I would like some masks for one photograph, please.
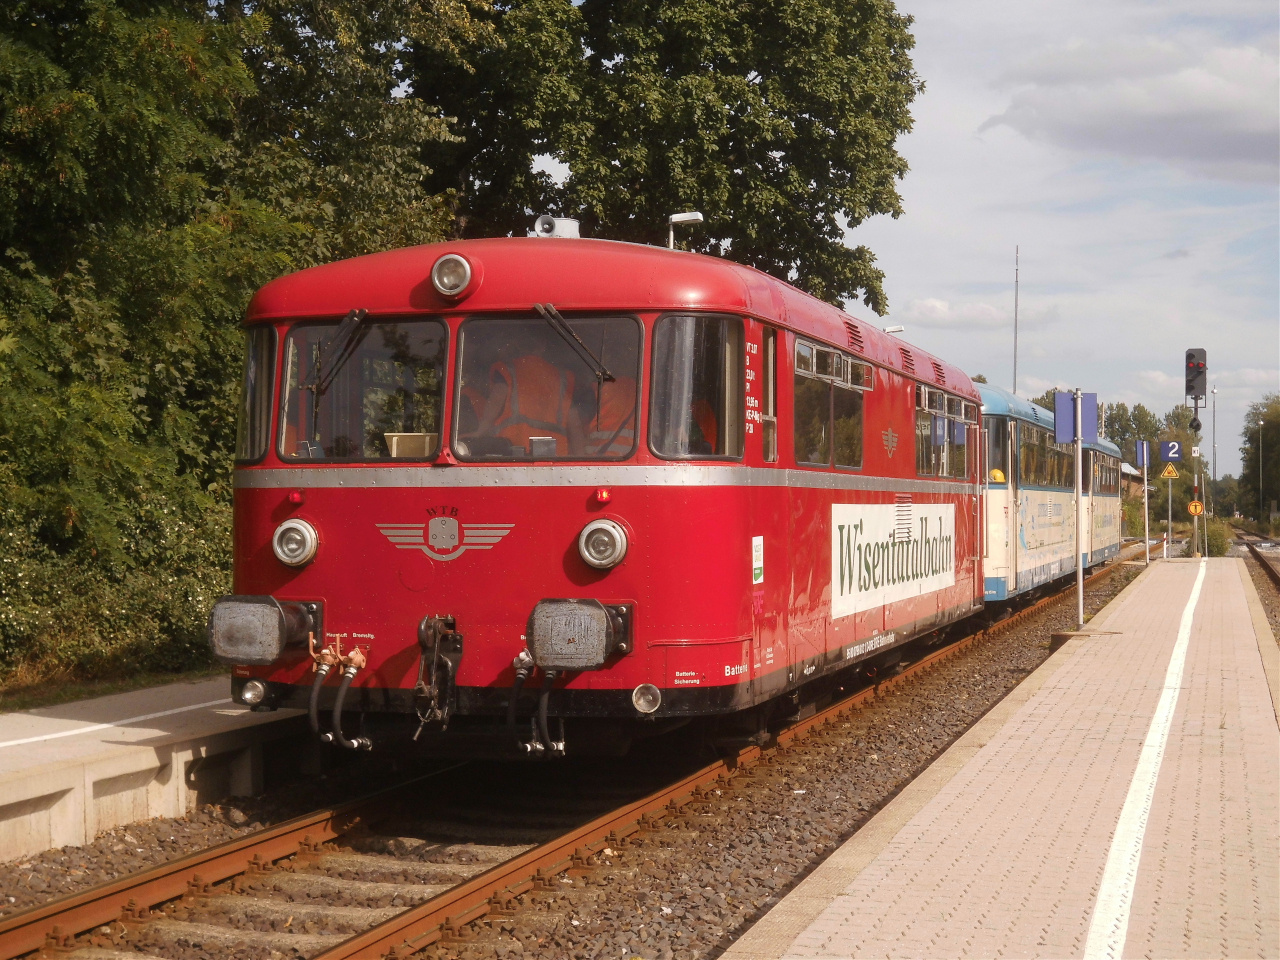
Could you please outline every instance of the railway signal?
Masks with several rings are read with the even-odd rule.
[[[1185,395],[1198,399],[1204,399],[1207,393],[1207,357],[1206,350],[1201,348],[1193,348],[1186,350],[1185,389]]]
[[[1207,396],[1207,351],[1202,348],[1191,348],[1186,351],[1184,371],[1185,379],[1185,396],[1192,398],[1195,410],[1190,426],[1193,431],[1199,432],[1202,425],[1198,417],[1199,405]]]

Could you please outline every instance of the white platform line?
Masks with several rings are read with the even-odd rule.
[[[0,742],[0,748],[39,742],[88,733],[132,723],[140,722],[204,708],[228,704],[233,701],[229,698],[224,698],[219,700],[185,706],[105,723],[99,723],[73,729],[37,736]]]
[[[1120,960],[1125,943],[1138,867],[1154,792],[1180,691],[1194,613],[1206,573],[1206,561],[1202,559],[1190,596],[1183,612],[1160,698],[1155,711],[1113,836],[1089,929],[1084,954],[1085,960]]]

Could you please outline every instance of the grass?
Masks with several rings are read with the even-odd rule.
[[[228,669],[218,664],[198,669],[175,673],[143,673],[129,676],[87,680],[77,680],[67,676],[43,675],[17,667],[0,687],[0,713],[27,710],[148,688],[171,683],[198,681],[228,674]]]

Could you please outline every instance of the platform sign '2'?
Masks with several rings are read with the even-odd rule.
[[[1183,446],[1181,441],[1160,441],[1160,455],[1162,460],[1167,461],[1177,461],[1179,462],[1183,460]]]

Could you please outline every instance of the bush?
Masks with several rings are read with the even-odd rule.
[[[1228,554],[1233,534],[1231,528],[1221,520],[1206,520],[1207,528],[1206,534],[1208,555],[1212,557],[1222,557]]]
[[[205,637],[205,622],[215,597],[230,590],[230,509],[208,497],[196,517],[166,496],[150,496],[140,505],[131,524],[121,531],[132,562],[104,563],[101,557],[75,552],[61,555],[41,541],[38,521],[7,505],[0,516],[0,664],[27,677],[73,676],[79,679],[115,678],[142,672],[175,672],[207,666],[211,661]]]

